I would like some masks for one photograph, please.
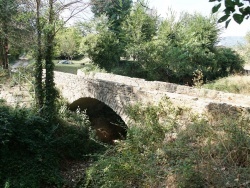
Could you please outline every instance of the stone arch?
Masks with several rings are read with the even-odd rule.
[[[86,112],[90,119],[92,128],[96,131],[96,134],[98,138],[102,141],[107,143],[111,143],[113,140],[120,139],[124,139],[126,138],[127,128],[128,128],[126,124],[117,112],[116,112],[109,106],[103,102],[97,99],[89,97],[83,97],[76,100],[69,105],[69,109],[73,111],[75,111],[78,107],[82,110],[86,110]]]

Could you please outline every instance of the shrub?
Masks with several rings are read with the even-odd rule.
[[[84,37],[80,45],[80,50],[82,54],[87,54],[88,56],[92,61],[94,63],[100,66],[101,70],[102,69],[110,70],[114,65],[118,64],[118,63],[120,59],[121,51],[118,38],[117,38],[116,34],[108,29],[109,24],[107,18],[104,16],[102,16],[93,21],[95,23],[94,26],[91,26],[92,28],[95,32]]]
[[[242,71],[243,71],[244,61],[237,52],[231,49],[232,48],[227,48],[221,47],[223,48],[217,48],[215,53],[217,62],[215,66],[212,69],[212,78],[225,77],[231,74],[238,73]],[[210,80],[212,80],[211,78]]]
[[[89,139],[89,120],[84,112],[80,113],[80,112],[75,113],[67,111],[66,109],[61,111],[59,118],[56,122],[48,123],[48,121],[40,117],[33,111],[29,109],[22,109],[18,108],[14,109],[7,106],[2,103],[0,106],[0,169],[0,186],[3,187],[8,185],[10,187],[35,187],[33,188],[39,187],[54,186],[61,187],[65,182],[60,172],[61,164],[66,160],[82,160],[86,159],[86,155],[101,149],[100,145],[94,142]]]
[[[222,117],[216,121],[214,119],[200,118],[189,113],[189,110],[173,106],[168,100],[161,103],[157,106],[142,107],[141,105],[137,105],[129,109],[130,117],[135,121],[128,131],[127,140],[117,143],[114,147],[109,149],[104,155],[100,156],[99,160],[95,163],[87,170],[85,182],[82,186],[89,187],[172,187],[225,187],[223,186],[234,187],[249,187],[250,151],[250,123],[249,114],[238,118]]]
[[[232,76],[231,76],[215,80],[215,81],[208,83],[202,86],[205,88],[217,90],[227,92],[239,94],[243,94],[248,95],[250,94],[250,80],[249,76],[245,76],[236,75]]]

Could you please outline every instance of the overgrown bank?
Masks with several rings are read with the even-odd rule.
[[[250,76],[246,76],[234,75],[235,76],[231,76],[219,79],[214,81],[210,83],[208,83],[202,86],[204,88],[216,90],[233,93],[239,94],[250,95]]]
[[[90,123],[84,113],[75,113],[67,111],[65,108],[61,108],[60,112],[56,121],[51,124],[45,119],[39,116],[36,112],[31,109],[12,108],[7,106],[2,102],[0,104],[0,157],[0,186],[5,188],[10,187],[25,188],[29,187],[33,188],[42,187],[59,187],[72,185],[72,180],[69,181],[62,176],[61,169],[67,161],[74,161],[79,160],[84,162],[89,160],[88,155],[102,151],[102,146],[96,142],[90,139],[89,128]]]
[[[107,188],[120,187],[126,188],[135,187],[230,187],[249,187],[250,170],[250,123],[249,116],[227,117],[220,117],[209,119],[199,118],[192,114],[189,114],[188,110],[173,106],[169,101],[164,101],[157,106],[150,106],[143,108],[136,106],[130,109],[130,114],[135,122],[131,129],[128,132],[127,140],[120,142],[114,147],[109,149],[104,155],[100,156],[99,160],[87,170],[86,182],[83,187],[96,188],[103,187]]]

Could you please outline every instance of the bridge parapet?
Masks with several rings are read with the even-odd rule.
[[[186,95],[201,98],[214,100],[218,102],[234,104],[243,106],[248,107],[250,106],[250,96],[243,95],[230,93],[227,93],[219,91],[207,89],[202,89],[186,86],[171,83],[156,81],[145,81],[144,79],[134,78],[123,76],[106,73],[94,73],[86,74],[80,70],[78,70],[78,75],[82,76],[86,78],[101,80],[114,82],[127,85],[129,86],[133,86],[133,88],[137,88],[134,90],[151,91],[166,92]]]
[[[240,95],[205,89],[200,89],[163,82],[151,81],[146,81],[142,79],[128,77],[104,73],[88,74],[80,73],[77,75],[55,72],[55,81],[57,86],[61,91],[63,96],[71,103],[81,98],[94,98],[104,103],[111,108],[127,123],[129,120],[125,112],[125,106],[132,105],[139,102],[142,104],[155,103],[159,102],[162,98],[167,97],[175,104],[188,107],[193,111],[197,113],[219,113],[218,110],[227,111],[232,111],[229,113],[232,113],[244,110],[250,111],[250,96]]]

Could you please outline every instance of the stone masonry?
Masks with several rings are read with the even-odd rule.
[[[124,111],[126,106],[135,104],[139,102],[143,105],[150,103],[157,103],[164,97],[169,98],[174,104],[187,107],[194,112],[200,114],[204,113],[209,114],[216,114],[221,113],[233,115],[236,113],[246,111],[250,112],[250,96],[227,93],[205,89],[201,89],[185,86],[163,82],[153,81],[146,81],[143,79],[133,78],[122,76],[105,73],[95,73],[86,74],[80,71],[79,70],[77,75],[59,72],[55,72],[55,80],[56,86],[60,91],[63,97],[71,103],[81,98],[94,98],[104,103],[116,112],[124,121],[128,125],[129,119]]]

